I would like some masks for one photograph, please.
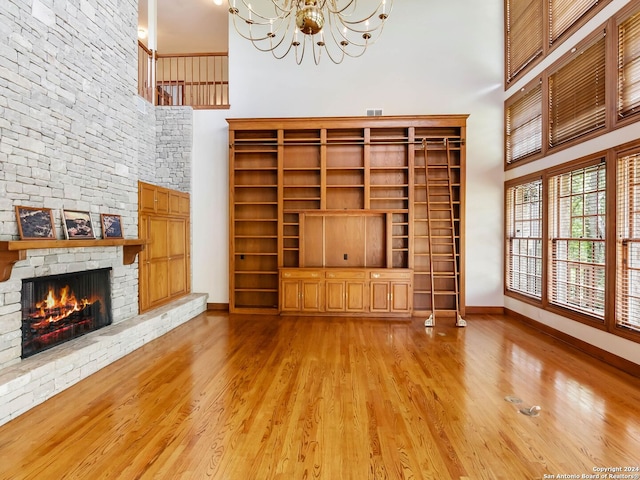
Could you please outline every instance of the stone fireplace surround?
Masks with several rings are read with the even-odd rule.
[[[59,248],[28,250],[27,258],[16,263],[12,270],[10,279],[0,283],[0,425],[4,424],[76,383],[205,311],[207,294],[191,294],[163,307],[138,315],[138,262],[128,265],[123,264],[122,246],[87,247]],[[111,267],[111,284],[113,324],[24,359],[20,359],[21,349],[21,295],[22,279],[27,278],[90,270]]]
[[[95,331],[28,358],[16,364],[0,370],[0,425],[4,424],[76,383],[198,315],[206,310],[207,295],[203,294],[191,294],[170,304]]]

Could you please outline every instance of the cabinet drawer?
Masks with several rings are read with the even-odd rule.
[[[289,270],[281,271],[282,278],[291,279],[318,279],[322,278],[322,271],[314,270],[305,270],[293,269]]]
[[[357,271],[326,271],[325,275],[327,279],[361,279],[363,280],[367,277],[364,271],[359,272]]]
[[[410,280],[411,278],[411,271],[370,271],[370,278],[373,279],[399,280],[405,280],[403,279]]]

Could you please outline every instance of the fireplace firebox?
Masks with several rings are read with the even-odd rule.
[[[22,282],[22,359],[108,325],[112,323],[110,275],[111,268],[106,268],[72,273],[25,279]]]

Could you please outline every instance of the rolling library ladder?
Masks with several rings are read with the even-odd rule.
[[[452,162],[450,148],[451,141],[446,137],[436,142],[442,142],[446,152],[444,156],[429,158],[429,141],[423,138],[424,172],[426,196],[426,215],[427,219],[431,306],[438,305],[436,298],[440,296],[452,297],[454,303],[455,313],[455,325],[461,327],[466,326],[466,321],[460,316],[459,261],[459,237],[455,223],[456,219],[453,181]],[[425,321],[425,327],[435,326],[436,311],[434,307],[431,314]]]

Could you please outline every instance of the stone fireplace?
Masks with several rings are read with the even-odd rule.
[[[104,268],[72,273],[24,279],[22,281],[22,309],[22,349],[21,358],[25,358],[108,325],[112,323],[110,276],[111,268]]]
[[[139,314],[137,261],[123,262],[126,247],[106,242],[83,245],[62,242],[61,210],[89,211],[96,221],[101,213],[121,214],[124,239],[138,239],[138,180],[186,191],[190,191],[193,112],[189,107],[155,107],[136,95],[137,49],[135,39],[138,14],[136,3],[124,2],[115,17],[109,1],[84,2],[81,9],[74,2],[64,2],[53,9],[50,2],[24,3],[0,2],[0,23],[9,30],[0,58],[13,67],[0,85],[0,96],[8,98],[11,105],[4,116],[0,142],[0,259],[4,259],[5,270],[0,262],[0,368],[0,425],[6,422],[197,315],[206,309],[206,295],[193,295],[150,313]],[[23,280],[109,268],[110,325],[26,357],[23,351]],[[20,242],[14,208],[19,205],[52,208],[56,230],[56,241],[31,244],[18,254],[8,243]],[[84,28],[68,28],[73,23]],[[90,55],[97,51],[110,54]]]

